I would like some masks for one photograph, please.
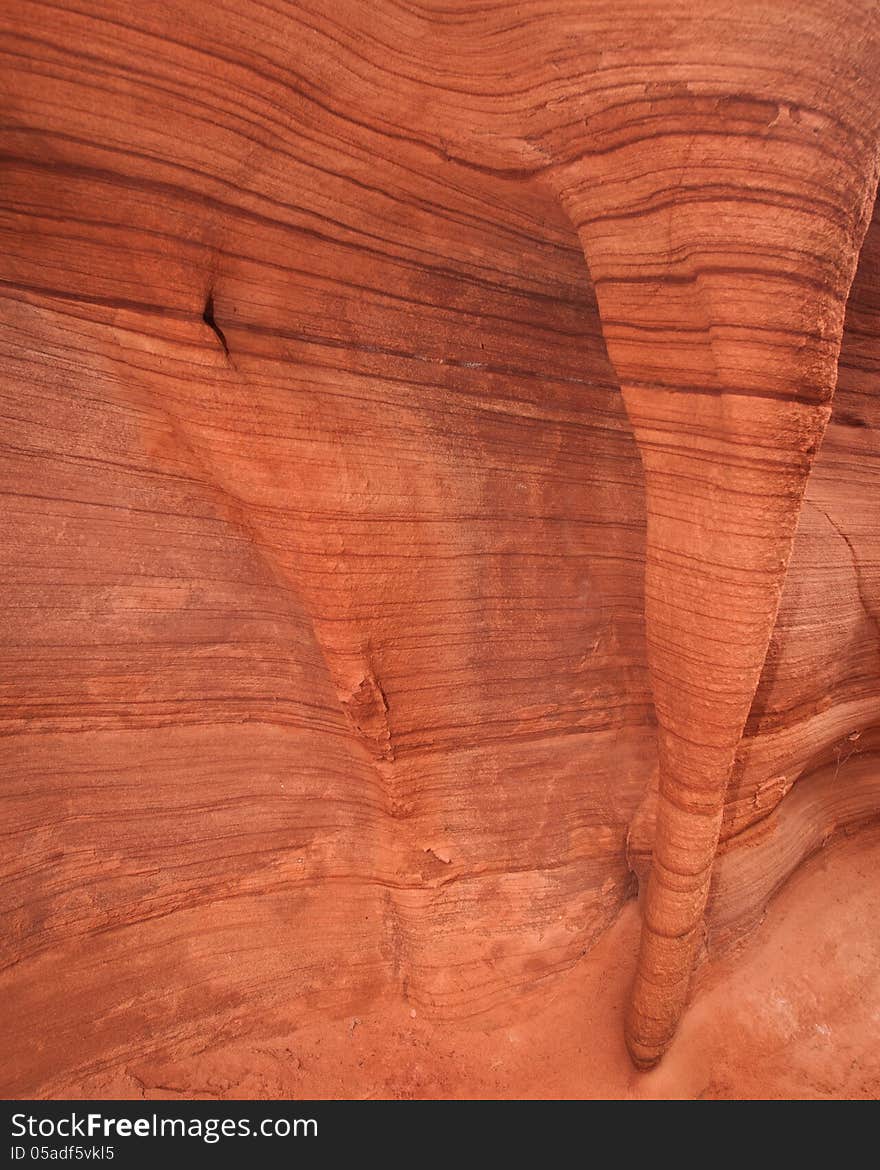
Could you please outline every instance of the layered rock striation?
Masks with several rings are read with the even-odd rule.
[[[650,1067],[670,1044],[700,955],[718,956],[760,921],[772,896],[818,848],[875,820],[880,806],[880,220],[875,212],[880,121],[880,17],[874,2],[592,3],[415,6],[350,2],[42,5],[24,0],[0,17],[9,88],[2,149],[3,587],[4,961],[7,1094],[63,1095],[87,1085],[144,1090],[143,1060],[172,1063],[394,1002],[437,1022],[478,1019],[586,965],[626,902],[641,892],[642,941],[625,1031],[633,1060]]]

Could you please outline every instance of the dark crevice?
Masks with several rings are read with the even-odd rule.
[[[209,291],[202,316],[205,323],[214,333],[219,341],[227,358],[229,357],[229,348],[224,333],[217,323],[214,314],[214,300],[213,291]]]

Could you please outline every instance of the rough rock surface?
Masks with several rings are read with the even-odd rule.
[[[6,83],[1,230],[3,776],[4,1087],[6,1094],[869,1095],[877,1092],[876,979],[868,965],[880,795],[880,220],[874,214],[880,122],[880,14],[873,0],[693,4],[668,0],[407,6],[340,0],[44,4],[22,0],[0,14]],[[668,1045],[698,959],[693,1008],[660,1070],[639,1076],[623,1063],[624,999],[635,974],[626,1035],[632,1057],[649,1066]]]

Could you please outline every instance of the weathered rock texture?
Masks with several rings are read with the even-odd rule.
[[[645,1094],[616,1065],[625,987],[634,978],[625,1034],[636,1064],[654,1064],[676,1030],[698,955],[709,956],[702,985],[743,990],[757,960],[724,953],[760,922],[772,897],[821,846],[854,833],[839,889],[855,889],[880,805],[880,225],[874,216],[880,130],[880,11],[874,0],[587,2],[405,6],[383,0],[51,5],[20,0],[0,13],[6,82],[2,198],[3,539],[4,969],[6,1094],[138,1093]],[[843,1047],[848,1079],[795,1077],[727,1036],[724,1069],[712,1065],[693,1026],[658,1094],[872,1093],[877,1070]],[[546,1001],[558,1035],[582,1012],[605,1045],[600,1071],[485,1077],[463,1059],[457,1084],[442,1053],[513,1033]],[[302,1071],[305,1047],[370,1022],[373,1048],[344,1074]],[[828,980],[794,893],[815,899],[817,929],[829,891],[806,879],[785,892],[801,968]],[[842,961],[827,996],[860,1005],[878,986]],[[639,961],[633,907],[622,908],[642,887]]]

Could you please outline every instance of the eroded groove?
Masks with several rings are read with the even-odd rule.
[[[218,340],[227,359],[230,357],[230,353],[227,341],[224,333],[217,323],[215,316],[215,308],[213,291],[208,293],[202,316],[204,322],[214,334]]]

